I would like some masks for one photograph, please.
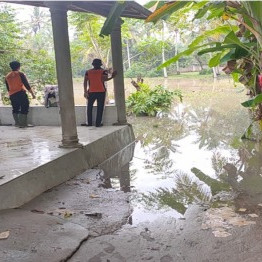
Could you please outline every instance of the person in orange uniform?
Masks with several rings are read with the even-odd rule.
[[[103,62],[99,59],[94,59],[92,63],[93,67],[93,69],[87,70],[85,74],[84,83],[84,97],[88,100],[87,111],[87,116],[88,122],[87,124],[83,124],[81,125],[92,126],[92,112],[94,103],[97,99],[97,110],[96,123],[96,127],[100,127],[104,124],[102,124],[102,119],[105,101],[106,94],[106,90],[104,82],[110,80],[116,76],[117,72],[115,71],[113,72],[111,77],[108,76],[108,71],[101,68]],[[89,87],[88,89],[86,88]]]
[[[17,61],[13,61],[9,64],[12,70],[12,71],[7,74],[5,78],[5,81],[6,85],[9,95],[13,111],[12,110],[14,121],[15,119],[15,126],[20,127],[25,127],[32,126],[27,124],[27,116],[29,109],[29,101],[26,92],[27,89],[31,94],[34,100],[35,96],[32,90],[24,73],[20,72],[20,63]]]

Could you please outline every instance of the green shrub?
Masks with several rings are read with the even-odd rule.
[[[147,116],[155,116],[159,112],[168,112],[170,109],[172,103],[175,96],[179,97],[180,101],[182,101],[182,95],[180,90],[170,91],[165,88],[161,85],[156,86],[152,89],[146,84],[139,84],[141,89],[130,95],[126,101],[128,113],[134,114],[138,116],[146,115]]]
[[[212,69],[210,68],[206,69],[202,69],[199,73],[201,75],[208,75],[213,73]]]
[[[124,76],[127,78],[137,78],[138,76],[147,77],[154,77],[163,76],[163,71],[161,70],[157,70],[156,67],[151,68],[151,66],[147,67],[146,68],[145,64],[138,62],[134,63],[133,63],[129,69],[124,72]]]
[[[125,77],[130,78],[135,78],[141,75],[142,76],[144,77],[146,75],[147,71],[144,65],[140,63],[135,63],[133,64],[132,64],[131,68],[128,69],[124,74]]]

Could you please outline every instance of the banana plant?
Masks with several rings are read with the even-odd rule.
[[[189,1],[172,1],[163,5],[154,12],[147,18],[146,22],[151,22],[155,23],[161,19],[165,19],[175,12],[181,9],[192,13],[192,10],[195,10],[193,20],[205,17],[208,21],[216,19],[221,21],[221,25],[212,30],[206,31],[199,36],[189,45],[187,49],[167,61],[158,68],[160,69],[178,61],[181,57],[189,55],[197,51],[199,56],[208,53],[212,54],[209,64],[210,67],[214,67],[220,64],[226,64],[226,67],[223,69],[226,74],[231,74],[235,82],[241,82],[248,90],[250,97],[248,101],[242,103],[242,105],[250,109],[252,118],[252,122],[247,131],[243,137],[248,138],[252,135],[251,129],[253,125],[258,122],[262,133],[262,39],[262,2],[258,1],[203,1],[199,2]]]
[[[123,10],[124,10],[126,3],[125,1],[116,1],[112,7],[109,13],[101,30],[100,35],[101,37],[108,36],[109,36],[119,19],[121,20],[121,15]]]

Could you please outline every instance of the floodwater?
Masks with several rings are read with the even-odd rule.
[[[230,79],[214,80],[210,78],[201,80],[185,79],[166,81],[166,86],[170,89],[180,88],[184,96],[182,104],[175,100],[170,114],[156,117],[129,117],[128,121],[133,125],[136,139],[136,144],[133,159],[129,165],[129,173],[130,177],[125,188],[129,186],[131,193],[133,212],[131,220],[133,225],[147,221],[152,221],[161,217],[170,216],[183,219],[183,215],[191,203],[212,203],[211,207],[227,206],[242,214],[259,214],[262,209],[262,143],[250,141],[240,139],[249,123],[248,111],[239,104],[246,100],[247,96],[241,87],[235,87]],[[111,181],[113,186],[119,186],[118,180],[112,177]],[[164,83],[163,79],[154,80],[155,84]],[[123,178],[121,186],[123,189]]]
[[[218,87],[222,90],[230,85],[231,87],[232,85],[231,79],[217,80],[214,81],[212,77],[208,76],[202,76],[201,78],[197,77],[197,79],[191,76],[182,75],[174,78],[170,78],[166,79],[162,78],[145,78],[143,81],[151,86],[162,85],[171,90],[172,89],[190,90],[199,90],[199,91],[207,89],[211,91]],[[86,101],[83,95],[83,79],[77,78],[73,82],[74,88],[74,97],[76,105],[85,105]],[[131,84],[132,78],[124,78],[125,90],[125,94],[126,98],[132,93],[136,91],[135,87]],[[108,100],[114,100],[114,94],[113,81],[109,81],[105,84],[107,85]]]

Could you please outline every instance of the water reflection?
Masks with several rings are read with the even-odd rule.
[[[246,142],[239,139],[247,123],[246,113],[239,102],[243,98],[243,94],[234,94],[230,96],[227,88],[221,89],[214,88],[203,93],[187,91],[182,104],[176,105],[169,115],[156,118],[132,118],[128,119],[133,125],[137,139],[134,157],[129,168],[135,173],[131,184],[135,187],[132,203],[137,222],[153,219],[148,214],[164,215],[168,214],[177,217],[182,216],[190,203],[207,202],[221,200],[232,203],[232,196],[241,196],[244,182],[243,173],[249,173],[247,167],[254,169],[254,165],[246,164],[251,155],[257,166],[257,171],[260,171],[260,176],[255,179],[262,179],[260,163],[261,155],[254,151],[254,145],[249,145],[252,150],[248,150]],[[235,190],[241,187],[236,194],[232,194],[232,189]]]
[[[262,199],[262,167],[261,163],[262,155],[262,144],[248,141],[245,141],[238,150],[238,158],[233,162],[228,162],[224,167],[228,182],[234,191],[239,194],[235,200],[237,210],[240,208],[245,208],[247,213],[254,212],[261,213]]]
[[[160,114],[158,118],[130,117],[129,121],[133,126],[137,140],[133,158],[130,164],[126,163],[120,170],[116,170],[116,166],[121,166],[119,161],[112,161],[103,167],[107,177],[107,186],[121,189],[127,192],[132,191],[131,202],[133,208],[132,223],[136,224],[143,221],[151,221],[163,216],[182,217],[189,204],[202,202],[207,203],[213,202],[213,206],[230,205],[234,210],[245,209],[248,214],[253,213],[260,214],[262,207],[262,170],[261,166],[262,148],[261,144],[248,141],[242,141],[240,138],[248,124],[247,112],[241,107],[240,102],[246,99],[244,94],[237,93],[230,87],[225,85],[217,86],[211,86],[204,82],[196,82],[194,87],[190,85],[184,92],[184,99],[183,103],[176,105],[167,117]]]
[[[208,191],[207,191],[189,176],[186,174],[181,173],[175,177],[175,181],[176,187],[174,188],[158,188],[153,192],[149,192],[148,194],[142,193],[142,201],[149,207],[155,207],[158,209],[160,209],[167,206],[175,210],[180,214],[184,214],[189,204],[199,202],[203,203],[209,201],[211,196]]]
[[[132,178],[130,174],[129,163],[133,157],[135,144],[133,142],[132,144],[123,149],[119,152],[111,157],[101,164],[98,167],[104,171],[104,175],[103,178],[104,182],[104,186],[107,188],[113,188],[117,189],[118,188],[123,191],[126,192],[130,192],[131,190],[131,186],[130,182]]]

